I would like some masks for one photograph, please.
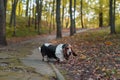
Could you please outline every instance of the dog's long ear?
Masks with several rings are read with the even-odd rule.
[[[71,47],[72,53],[73,56],[77,56],[77,55],[73,50]]]

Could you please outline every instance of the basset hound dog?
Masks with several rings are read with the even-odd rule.
[[[71,45],[69,44],[62,44],[54,45],[50,43],[45,43],[40,47],[39,48],[40,53],[41,52],[43,59],[41,60],[45,61],[44,60],[45,55],[47,58],[53,58],[57,60],[58,62],[62,62],[66,59],[67,61],[71,55],[76,56],[78,55],[74,53],[76,52],[74,52]]]

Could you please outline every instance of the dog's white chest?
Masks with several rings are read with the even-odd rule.
[[[56,48],[55,54],[57,58],[58,57],[60,60],[60,61],[64,61],[64,57],[62,48],[63,44],[59,44]]]

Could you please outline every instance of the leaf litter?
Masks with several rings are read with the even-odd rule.
[[[59,69],[67,72],[67,73],[63,75],[68,76],[69,76],[69,79],[72,80],[119,80],[120,78],[120,34],[114,35],[107,35],[109,34],[106,30],[100,29],[102,30],[94,30],[77,34],[76,34],[73,36],[69,37],[65,37],[61,39],[55,40],[54,40],[51,42],[56,44],[61,43],[67,43],[72,44],[74,50],[78,56],[76,57],[71,56],[71,58],[63,64],[56,64],[56,65]]]

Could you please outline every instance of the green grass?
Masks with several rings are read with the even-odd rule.
[[[116,32],[119,33],[120,33],[120,23],[116,25]]]
[[[38,35],[38,31],[36,29],[35,31],[34,23],[31,22],[31,24],[29,28],[28,25],[28,17],[24,17],[18,16],[16,18],[16,36],[14,37],[20,37],[33,36]],[[10,15],[7,15],[6,20],[6,32],[7,38],[9,38],[13,37],[14,27],[15,26],[11,26],[10,28],[9,23],[10,19]],[[40,28],[41,34],[45,34],[48,33],[48,27],[44,26],[46,27],[42,27],[46,24],[44,23],[43,22],[42,26],[41,30]]]
[[[17,28],[16,31],[16,37],[21,37],[32,36],[37,35],[37,32],[32,29],[28,28],[30,29],[26,28]],[[7,32],[6,30],[7,34],[8,39],[9,38],[13,37],[13,27],[9,28],[11,27],[7,27]]]

